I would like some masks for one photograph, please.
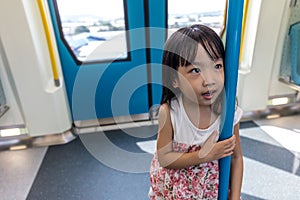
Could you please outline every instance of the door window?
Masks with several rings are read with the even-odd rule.
[[[61,36],[75,60],[78,62],[100,62],[114,60],[123,60],[128,58],[128,45],[126,33],[127,26],[125,18],[126,18],[125,8],[123,0],[111,0],[107,1],[103,0],[56,0],[59,17],[60,20]]]
[[[203,24],[208,26],[214,30],[220,35],[221,35],[224,28],[224,24],[226,5],[226,0],[184,0],[186,1],[178,0],[168,0],[168,25],[169,31],[168,35],[169,35],[178,29],[184,26],[188,26],[197,23]]]

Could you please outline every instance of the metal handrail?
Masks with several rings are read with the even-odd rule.
[[[43,0],[37,0],[39,9],[40,11],[44,29],[47,42],[48,46],[49,54],[52,68],[54,83],[56,87],[60,86],[60,83],[58,71],[57,64],[55,56],[55,53],[53,45],[52,37],[51,37],[49,25],[46,14],[45,7]]]
[[[226,31],[226,24],[227,18],[228,4],[228,0],[226,0],[225,3],[224,12],[223,25],[223,29],[221,30],[220,37],[223,38]]]
[[[239,62],[241,62],[242,61],[243,53],[244,42],[245,30],[247,20],[248,8],[249,4],[249,0],[244,0],[244,11],[243,16],[242,27],[241,40],[240,51]]]

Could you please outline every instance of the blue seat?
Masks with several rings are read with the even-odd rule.
[[[295,84],[300,85],[300,22],[299,22],[290,26],[290,30],[289,35],[290,33],[291,49],[291,79]]]

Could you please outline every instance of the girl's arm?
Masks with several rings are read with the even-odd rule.
[[[225,157],[231,155],[233,151],[235,143],[235,136],[223,141],[214,144],[212,141],[215,139],[213,137],[209,138],[205,145],[204,143],[203,149],[206,149],[206,151],[197,151],[188,153],[184,153],[174,152],[172,145],[173,135],[173,131],[170,114],[170,109],[168,104],[164,104],[160,106],[158,117],[158,127],[157,150],[158,160],[161,166],[168,168],[178,169],[188,167],[194,165],[196,165]],[[208,146],[208,148],[204,148],[204,146]]]
[[[240,141],[239,128],[239,124],[236,124],[234,127],[234,134],[236,137],[236,144],[231,160],[231,164],[230,183],[230,188],[229,199],[232,200],[240,200],[241,193],[241,189],[243,176],[243,162],[242,151]]]

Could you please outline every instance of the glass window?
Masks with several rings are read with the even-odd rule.
[[[70,48],[69,48],[78,60],[82,62],[97,62],[120,59],[126,59],[128,55],[126,32],[126,27],[124,5],[123,0],[108,0],[110,1],[102,0],[56,0],[61,24],[62,32],[65,40]]]
[[[184,26],[188,26],[193,24],[198,23],[206,25],[210,27],[215,30],[220,36],[224,28],[224,23],[226,0],[172,0],[168,0],[168,25],[169,31],[168,35],[169,35],[178,29]]]

